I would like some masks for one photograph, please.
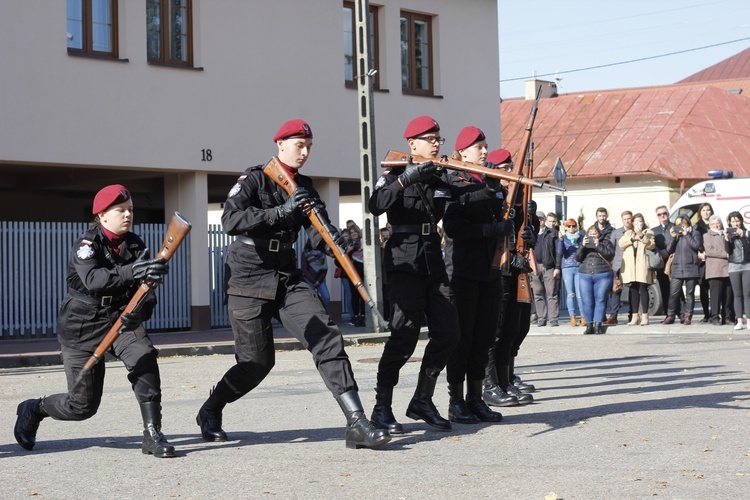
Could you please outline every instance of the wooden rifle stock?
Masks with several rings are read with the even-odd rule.
[[[156,289],[158,282],[146,279],[139,287],[121,314],[97,347],[92,355],[87,361],[79,373],[73,387],[75,388],[107,352],[121,333],[122,325],[121,315],[140,311],[144,304],[149,292]],[[179,213],[175,212],[170,222],[160,251],[155,258],[162,258],[169,261],[172,257],[191,229],[191,224]]]
[[[430,161],[439,167],[467,172],[493,178],[549,190],[561,190],[561,188],[552,185],[545,181],[541,182],[528,179],[522,174],[507,172],[503,170],[484,167],[476,164],[453,159],[446,156],[431,158],[391,150],[386,155],[385,159],[381,162],[381,166],[385,168],[395,168],[407,166],[410,158],[416,164]]]
[[[531,270],[533,274],[538,274],[538,267],[535,253],[532,249],[528,249],[523,239],[520,235],[524,228],[520,228],[516,241],[516,254],[528,259]],[[518,275],[517,286],[517,302],[526,303],[531,303],[532,299],[532,293],[529,282],[529,277],[527,272],[523,271]],[[531,188],[524,186],[523,207],[522,205],[524,225],[528,226],[532,226],[528,209],[528,205],[531,200]],[[527,176],[531,177],[533,172],[533,141],[530,145],[526,160],[525,170]]]
[[[525,129],[524,133],[512,173],[524,179],[523,171],[525,164],[526,156],[530,145],[533,126],[537,112],[539,100],[541,94],[542,86],[539,84],[530,114],[529,120]],[[499,269],[506,273],[510,273],[510,254],[511,248],[515,243],[510,235],[499,239],[495,254],[493,261],[492,267]],[[513,219],[515,215],[514,205],[518,194],[519,182],[510,181],[504,202],[504,207],[503,220]],[[524,183],[524,185],[535,186],[533,181],[530,183]],[[551,188],[548,184],[547,190]]]
[[[389,326],[364,286],[364,281],[359,275],[348,254],[336,244],[330,230],[333,226],[317,204],[312,203],[302,209],[332,252],[334,256],[353,284],[362,298],[375,314],[381,327],[385,329]],[[297,185],[286,170],[275,155],[263,168],[264,173],[291,196]]]

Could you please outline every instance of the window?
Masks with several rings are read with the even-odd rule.
[[[147,0],[146,5],[147,51],[148,61],[152,63],[160,63],[168,65],[187,66],[193,66],[192,35],[192,17],[191,0]]]
[[[83,54],[117,58],[117,0],[67,0],[67,44],[68,52],[72,54]]]
[[[427,95],[433,95],[432,60],[432,40],[431,17],[409,12],[401,12],[400,23],[401,49],[401,67],[402,89],[405,93],[411,93]]]
[[[344,59],[345,85],[351,87],[356,87],[355,76],[359,76],[360,72],[356,67],[357,63],[356,40],[355,32],[356,30],[355,7],[353,2],[345,1],[343,7]],[[377,7],[370,5],[369,10],[370,14],[369,18],[370,38],[369,43],[371,48],[373,60],[371,66],[374,70],[379,70]],[[373,78],[373,86],[379,89],[379,75],[377,72]]]

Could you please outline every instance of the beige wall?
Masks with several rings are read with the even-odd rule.
[[[341,0],[194,0],[194,55],[196,70],[148,66],[146,59],[145,2],[119,0],[119,56],[127,62],[68,56],[66,48],[66,2],[43,0],[2,0],[0,8],[0,192],[14,189],[14,175],[3,176],[3,165],[47,167],[46,176],[58,176],[70,169],[93,167],[117,170],[110,182],[123,182],[123,171],[155,171],[164,176],[165,219],[176,209],[193,221],[192,252],[195,284],[206,281],[206,178],[212,174],[236,174],[248,166],[263,162],[276,152],[271,138],[282,121],[301,116],[313,126],[316,147],[304,171],[320,183],[330,207],[338,204],[337,182],[323,183],[327,178],[356,179],[358,175],[357,91],[344,87],[342,17]],[[471,123],[485,130],[492,148],[500,144],[497,0],[382,0],[379,4],[381,88],[374,98],[378,157],[390,149],[404,149],[402,132],[407,121],[416,115],[431,114],[441,123],[447,143],[443,152],[449,153],[459,129]],[[434,15],[433,30],[435,88],[439,98],[402,95],[400,88],[399,14],[401,8]],[[194,287],[192,297],[196,307],[208,304],[207,291]],[[201,161],[201,149],[212,149],[213,162]],[[14,217],[7,209],[0,211],[0,220]],[[98,179],[99,187],[111,179]]]

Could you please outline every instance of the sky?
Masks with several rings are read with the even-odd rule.
[[[533,2],[498,0],[500,91],[501,99],[523,97],[525,93],[524,80],[536,73],[538,79],[553,81],[558,78],[558,92],[562,94],[585,91],[672,84],[750,47],[750,0],[629,0],[625,2],[602,0],[540,0]]]

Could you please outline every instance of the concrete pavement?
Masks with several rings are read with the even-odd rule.
[[[224,427],[231,440],[225,443],[203,443],[194,418],[210,388],[234,361],[230,354],[164,357],[160,362],[164,397],[164,431],[178,450],[176,459],[158,459],[140,454],[140,416],[121,362],[108,362],[105,394],[99,413],[87,422],[42,421],[35,451],[23,451],[11,433],[18,402],[58,391],[66,387],[61,365],[0,369],[0,489],[4,498],[304,498],[514,498],[523,499],[682,498],[746,499],[750,478],[750,445],[746,432],[750,405],[750,333],[725,327],[653,327],[617,327],[600,336],[582,336],[578,327],[533,328],[517,360],[521,376],[538,387],[533,405],[501,409],[505,419],[499,424],[455,425],[451,432],[438,432],[403,415],[414,388],[425,343],[421,340],[412,361],[406,364],[394,395],[394,411],[408,432],[376,450],[349,450],[343,445],[344,419],[304,350],[278,351],[275,368],[261,386],[224,410]],[[360,336],[347,350],[355,371],[366,411],[374,404],[375,373],[383,345],[368,343]],[[434,400],[441,413],[447,414],[447,390],[443,373]]]

